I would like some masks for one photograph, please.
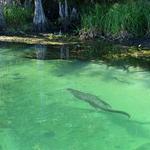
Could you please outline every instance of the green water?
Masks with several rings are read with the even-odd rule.
[[[0,150],[149,150],[150,148],[150,72],[138,67],[128,66],[128,70],[124,70],[120,67],[108,65],[101,61],[90,61],[68,60],[55,59],[53,60],[44,60],[30,59],[23,57],[25,52],[29,52],[33,50],[33,47],[15,47],[1,46],[0,51]],[[110,104],[115,109],[125,111],[131,115],[130,120],[124,115],[94,110],[94,108],[84,101],[78,99],[66,90],[67,88],[71,88],[95,95]]]

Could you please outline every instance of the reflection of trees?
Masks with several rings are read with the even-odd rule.
[[[36,57],[37,59],[41,59],[44,60],[46,56],[46,53],[47,47],[43,45],[35,45]]]
[[[69,46],[65,45],[59,46],[53,46],[39,45],[35,45],[35,46],[30,48],[30,49],[25,51],[24,56],[26,58],[36,59],[43,60],[61,59],[69,59],[70,57],[70,55]]]
[[[123,58],[125,59],[117,58],[118,59],[111,58],[107,58],[103,56],[106,55],[112,55],[116,53],[119,53],[123,50],[118,46],[114,45],[107,42],[101,42],[97,43],[88,45],[83,44],[81,45],[71,45],[53,46],[49,46],[37,45],[33,48],[36,50],[32,51],[28,51],[28,53],[25,57],[31,58],[34,59],[48,60],[55,59],[70,59],[89,60],[102,60],[107,64],[108,68],[112,66],[122,69],[128,72],[130,72],[130,67],[138,68],[141,67],[148,69],[149,69],[149,62],[142,60],[138,60],[130,58]],[[63,67],[64,64],[62,63],[58,64]],[[77,67],[74,67],[74,71],[75,69]]]
[[[66,47],[64,44],[60,49],[60,59],[69,59],[69,47]]]
[[[80,72],[90,63],[81,61],[77,61],[73,60],[75,61],[61,61],[55,62],[55,68],[54,68],[52,73],[57,76],[68,75],[68,76],[73,75],[80,74]]]
[[[118,68],[120,68],[128,72],[130,72],[130,68],[133,67],[134,69],[135,71],[137,67],[137,73],[139,69],[140,72],[140,69],[138,68],[142,68],[146,70],[150,70],[150,62],[148,61],[141,60],[134,58],[125,58],[123,59],[110,59],[108,60],[104,59],[105,63],[107,63],[108,66],[114,66]]]

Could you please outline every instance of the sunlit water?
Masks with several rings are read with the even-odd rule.
[[[65,60],[58,59],[52,60],[39,60],[26,58],[22,57],[25,51],[29,52],[33,50],[33,47],[29,48],[24,47],[22,48],[18,47],[13,48],[4,46],[1,46],[0,53],[0,150],[149,150],[150,148],[150,71],[144,71],[141,67],[136,67],[129,66],[127,70],[113,66],[109,66],[101,61],[93,61]],[[125,111],[131,115],[130,120],[124,115],[107,112],[99,111],[95,109],[83,100],[79,100],[70,93],[67,88],[75,89],[87,93],[95,95],[110,104],[115,109]],[[42,55],[37,55],[37,57],[45,57]],[[62,53],[59,57],[62,58]]]

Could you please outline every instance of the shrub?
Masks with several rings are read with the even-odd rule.
[[[20,27],[31,22],[32,20],[33,14],[32,9],[28,8],[26,8],[19,6],[14,5],[12,6],[5,6],[4,9],[4,14],[6,21],[6,22],[9,27],[16,28]]]

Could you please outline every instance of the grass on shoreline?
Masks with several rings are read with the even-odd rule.
[[[102,33],[109,36],[114,36],[118,37],[123,34],[123,36],[129,36],[136,37],[143,36],[150,33],[150,1],[146,0],[145,1],[141,0],[136,0],[138,1],[118,2],[111,5],[101,4],[97,4],[94,6],[89,7],[84,11],[83,12],[81,16],[81,28],[87,30],[91,30],[89,29],[95,28]]]

